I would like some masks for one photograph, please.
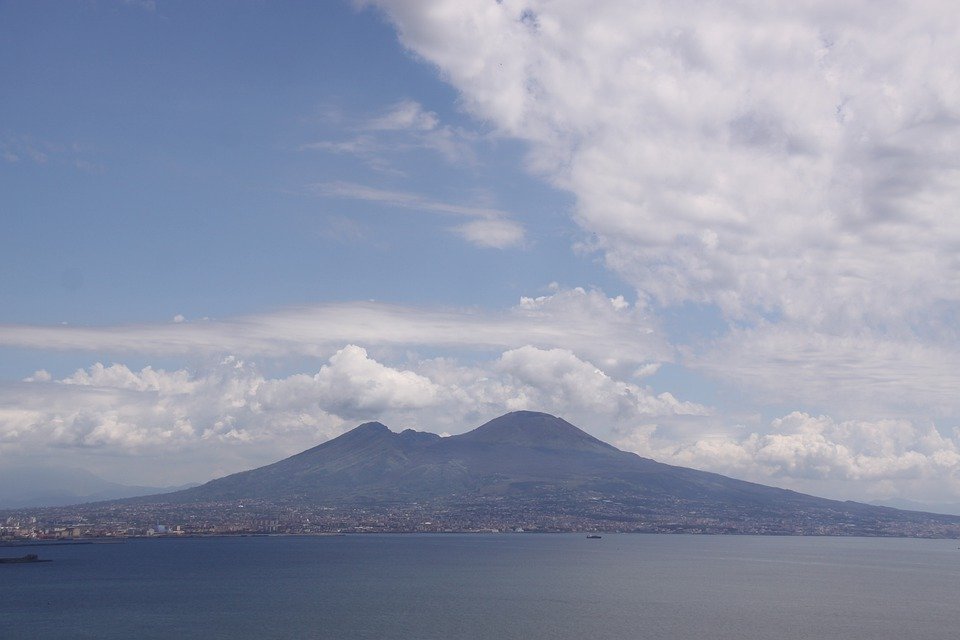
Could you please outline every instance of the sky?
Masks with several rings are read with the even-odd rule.
[[[0,467],[76,467],[127,485],[182,485],[258,466],[321,443],[365,421],[448,434],[463,433],[507,411],[526,409],[560,415],[597,437],[646,457],[834,498],[922,505],[960,504],[960,38],[960,17],[949,2],[640,2],[621,0],[413,0],[301,3],[85,0],[46,2],[0,1]]]

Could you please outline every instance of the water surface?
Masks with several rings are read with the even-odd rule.
[[[954,637],[960,624],[960,550],[956,541],[893,539],[638,535],[606,535],[598,541],[580,535],[372,535],[337,537],[274,537],[132,540],[117,544],[0,549],[4,557],[35,551],[53,563],[0,566],[0,638],[190,638],[425,639],[484,638],[537,640],[651,638],[783,639],[828,638],[890,640]]]

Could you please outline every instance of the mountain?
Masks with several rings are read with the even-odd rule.
[[[246,504],[248,509],[336,510],[347,522],[361,507],[383,530],[404,529],[417,521],[442,519],[456,529],[500,527],[521,521],[550,531],[602,527],[643,531],[681,530],[750,533],[856,533],[866,535],[960,535],[960,517],[920,513],[851,502],[834,501],[682,467],[668,465],[619,450],[559,418],[543,413],[521,411],[507,414],[462,435],[446,437],[410,430],[396,433],[377,421],[363,424],[337,438],[271,465],[221,478],[188,490],[136,499],[134,503],[172,506]]]
[[[78,468],[56,467],[15,466],[0,468],[0,509],[60,506],[171,492],[185,487],[153,487],[124,485],[105,480],[88,471]]]
[[[155,498],[178,502],[204,502],[249,499],[347,504],[355,501],[392,503],[453,495],[520,496],[559,490],[609,489],[611,483],[624,482],[623,475],[666,466],[620,451],[557,417],[526,411],[507,414],[464,434],[445,438],[409,429],[397,434],[379,422],[366,423],[337,438],[274,464],[222,478],[186,491]]]

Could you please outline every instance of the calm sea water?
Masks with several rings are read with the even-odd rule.
[[[0,566],[0,639],[133,638],[447,639],[466,638],[513,639],[779,639],[834,638],[875,640],[955,637],[960,624],[960,550],[956,541],[843,538],[793,538],[614,535],[591,541],[580,535],[380,535],[315,538],[239,538],[136,540],[115,544],[0,549],[3,557],[37,551],[53,563]]]

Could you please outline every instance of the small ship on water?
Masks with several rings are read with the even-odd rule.
[[[50,562],[50,559],[40,559],[37,554],[28,554],[21,557],[0,557],[0,564],[14,564],[29,563]]]

